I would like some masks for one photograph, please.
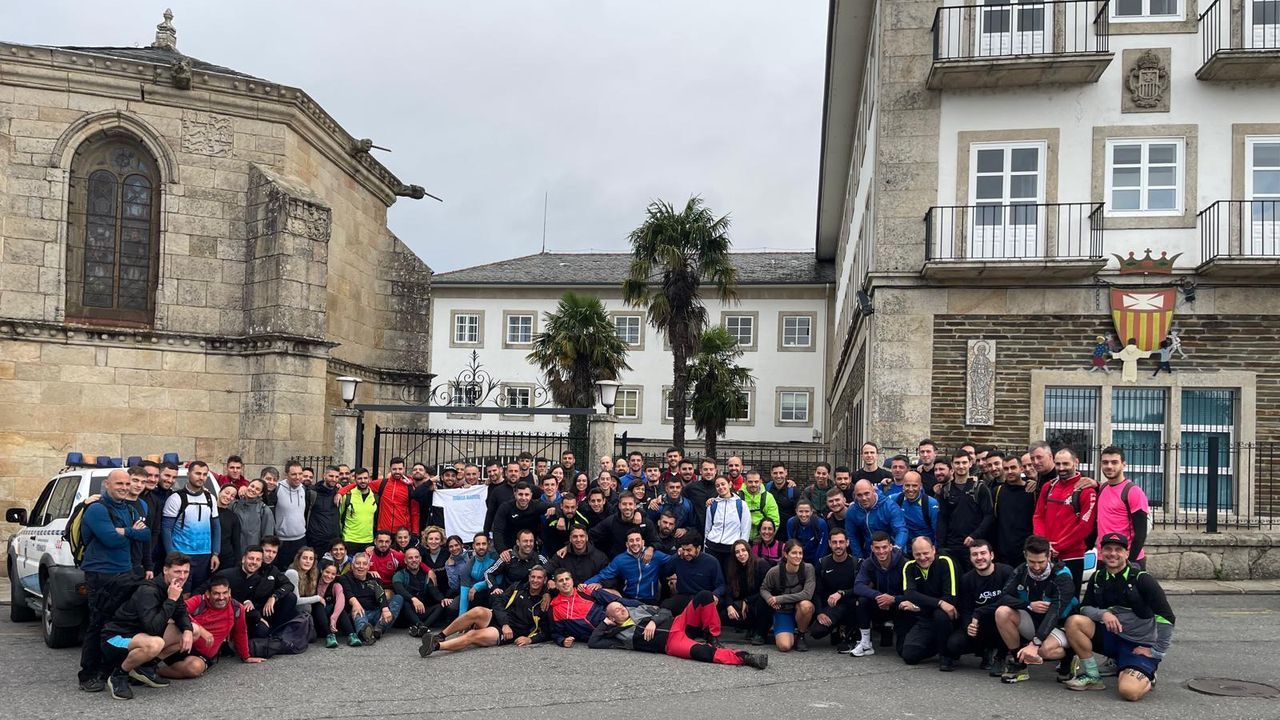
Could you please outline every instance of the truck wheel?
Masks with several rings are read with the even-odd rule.
[[[46,590],[42,602],[42,623],[43,637],[46,645],[51,648],[59,648],[72,647],[80,644],[80,625],[65,627],[56,626],[53,622],[53,616],[55,612],[49,592]]]
[[[16,575],[13,565],[9,562],[8,569],[8,576],[10,580],[11,593],[10,606],[10,621],[15,622],[28,622],[37,619],[37,615],[28,604],[28,595],[22,587],[20,580]]]

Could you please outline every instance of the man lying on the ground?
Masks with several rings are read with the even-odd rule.
[[[669,610],[650,605],[625,606],[620,602],[610,602],[605,606],[605,620],[594,628],[588,641],[588,647],[595,649],[625,649],[654,653],[664,653],[670,656],[710,663],[729,665],[746,665],[764,670],[768,662],[767,655],[725,649],[719,646],[720,624],[715,595],[705,590],[694,595],[678,617],[673,617]],[[689,636],[691,631],[699,633],[705,640],[697,640]]]
[[[420,657],[426,658],[436,651],[460,651],[472,647],[488,647],[510,644],[520,647],[543,642],[548,639],[547,611],[543,606],[547,575],[544,567],[536,566],[530,569],[526,583],[521,587],[513,588],[493,610],[474,606],[437,634],[428,632],[424,635],[419,650]]]

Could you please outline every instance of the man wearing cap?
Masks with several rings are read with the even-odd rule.
[[[1171,646],[1175,618],[1163,590],[1154,577],[1129,563],[1130,538],[1120,533],[1109,533],[1100,538],[1101,566],[1088,583],[1080,614],[1068,617],[1065,627],[1068,642],[1080,661],[1080,673],[1065,684],[1069,690],[1084,691],[1105,689],[1094,653],[1099,652],[1114,659],[1119,670],[1118,690],[1121,697],[1130,701],[1138,701],[1154,688],[1157,667]],[[1046,659],[1058,659],[1066,653],[1055,638],[1045,641],[1040,654]]]

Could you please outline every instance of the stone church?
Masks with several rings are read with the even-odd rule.
[[[241,454],[250,467],[281,463],[290,456],[330,454],[329,410],[340,405],[336,376],[361,376],[358,401],[388,402],[429,384],[429,267],[386,227],[387,210],[399,197],[423,198],[424,189],[403,182],[369,154],[370,142],[354,137],[304,91],[181,54],[170,12],[147,47],[46,47],[0,42],[0,508],[30,503],[70,450],[115,457],[170,452],[209,460],[217,470],[228,454]]]

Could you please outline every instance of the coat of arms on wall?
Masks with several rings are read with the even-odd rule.
[[[1176,288],[1142,288],[1111,288],[1110,301],[1114,325],[1121,342],[1127,344],[1131,338],[1139,350],[1151,352],[1158,349],[1167,336],[1172,322],[1176,298]]]
[[[1126,86],[1130,101],[1135,111],[1167,111],[1170,76],[1167,62],[1153,50],[1146,50],[1136,58],[1129,69]]]

